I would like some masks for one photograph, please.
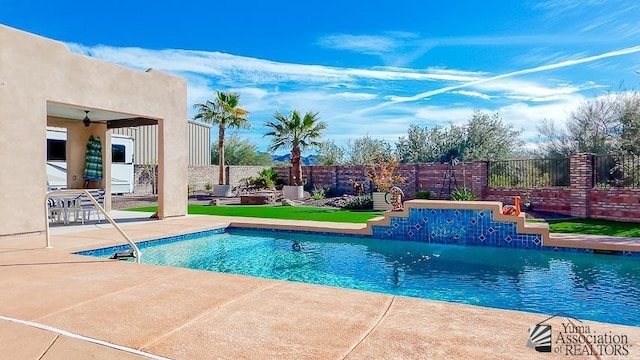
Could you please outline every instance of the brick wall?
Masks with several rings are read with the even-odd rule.
[[[594,162],[592,154],[573,154],[570,159],[570,185],[565,187],[531,188],[503,187],[488,187],[488,167],[486,162],[460,163],[449,169],[447,165],[435,163],[425,164],[408,164],[399,166],[398,173],[406,178],[405,184],[401,185],[408,200],[414,198],[416,191],[431,191],[431,199],[449,199],[449,182],[452,189],[465,186],[472,188],[478,199],[503,202],[505,204],[512,204],[516,195],[525,200],[525,193],[529,192],[535,210],[555,212],[581,218],[596,218],[618,220],[640,221],[640,189],[595,189],[593,181]],[[303,178],[307,180],[307,189],[313,189],[314,185],[334,189],[334,194],[353,193],[351,181],[364,182],[366,191],[372,189],[364,166],[304,166],[303,171]],[[279,177],[285,184],[289,183],[290,167],[276,167]]]
[[[548,211],[571,215],[571,201],[569,187],[532,188],[504,187],[486,187],[486,194],[482,199],[492,201],[499,201],[505,204],[514,204],[514,196],[520,196],[524,202],[525,198],[525,193],[530,192],[531,199],[535,210],[540,211]]]
[[[622,219],[640,222],[640,189],[594,189],[588,190],[588,202],[589,206],[588,211],[589,217],[614,220]]]
[[[524,201],[525,192],[530,192],[534,210],[556,212],[576,217],[636,221],[640,222],[640,189],[601,189],[593,188],[593,156],[589,154],[573,154],[570,160],[570,187],[529,188],[503,187],[487,187],[488,169],[486,162],[460,163],[449,169],[446,164],[405,164],[398,167],[398,173],[407,179],[401,187],[404,191],[407,199],[413,199],[416,191],[431,191],[431,199],[449,199],[449,181],[452,189],[465,186],[473,189],[478,199],[503,202],[511,205],[515,196],[521,196]],[[366,166],[306,166],[301,169],[307,182],[307,190],[313,189],[314,185],[332,189],[335,195],[353,193],[352,180],[366,185],[364,190],[371,191],[371,183],[366,175]],[[195,186],[196,190],[203,190],[206,183],[218,184],[218,166],[213,166],[190,166],[188,170],[189,184]],[[265,166],[226,166],[227,182],[235,187],[243,179],[256,176]],[[134,170],[134,194],[151,194],[153,189],[143,165],[135,165]],[[278,178],[286,184],[290,181],[290,167],[277,167]]]
[[[449,199],[450,190],[465,186],[473,189],[476,194],[483,194],[485,190],[487,181],[487,169],[486,162],[475,162],[458,164],[450,168],[445,164],[406,164],[398,166],[397,173],[405,178],[405,183],[399,185],[405,193],[406,197],[410,199],[414,197],[416,191],[430,191],[433,199]],[[352,182],[364,183],[366,190],[371,191],[371,182],[366,174],[366,167],[361,165],[356,166],[306,166],[302,168],[303,177],[307,182],[307,189],[313,189],[314,185],[332,189],[334,194],[353,193]],[[290,167],[278,167],[276,170],[280,179],[287,185],[290,180]]]
[[[205,184],[209,183],[213,185],[218,184],[219,176],[219,168],[216,164],[212,166],[189,166],[188,175],[189,184],[195,186],[195,190],[204,190]],[[242,180],[248,178],[257,176],[267,166],[226,166],[225,169],[226,173],[225,178],[227,184],[234,186],[240,185]]]

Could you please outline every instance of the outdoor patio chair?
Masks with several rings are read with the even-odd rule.
[[[100,212],[93,203],[87,196],[83,194],[80,197],[79,205],[81,213],[82,222],[84,225],[84,221],[89,221],[91,218],[91,214],[95,211],[99,223],[101,221]],[[104,189],[96,189],[92,190],[88,190],[91,195],[97,200],[101,207],[104,207],[105,191]]]
[[[65,218],[64,209],[60,200],[52,197],[47,200],[48,218],[52,222],[62,222]]]

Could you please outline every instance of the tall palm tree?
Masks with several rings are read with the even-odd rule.
[[[240,98],[238,94],[228,92],[216,91],[216,96],[214,101],[207,100],[205,103],[195,103],[194,107],[198,113],[195,115],[194,119],[217,125],[219,129],[218,144],[218,152],[219,156],[218,160],[219,168],[219,185],[225,185],[224,170],[225,161],[224,152],[224,148],[225,132],[227,128],[243,128],[247,129],[252,127],[247,118],[250,112],[238,106]]]
[[[265,136],[272,136],[272,141],[268,151],[276,151],[283,147],[291,148],[291,158],[293,182],[294,185],[300,185],[302,172],[301,165],[301,152],[307,148],[319,146],[322,133],[327,127],[326,123],[320,121],[318,117],[318,113],[308,112],[302,117],[298,111],[294,110],[286,116],[276,111],[274,117],[275,121],[269,121],[264,125],[273,130],[265,134]]]

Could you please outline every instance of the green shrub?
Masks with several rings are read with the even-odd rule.
[[[416,191],[415,195],[415,199],[430,199],[430,191]]]
[[[259,188],[265,188],[270,189],[275,187],[275,183],[277,176],[277,172],[272,168],[265,168],[259,173],[258,177],[252,178],[249,181],[250,185]]]
[[[373,200],[371,196],[367,195],[362,195],[364,196],[360,196],[354,197],[348,200],[344,206],[344,208],[348,209],[357,210],[372,209],[373,207]]]
[[[210,191],[211,191],[213,187],[212,183],[208,182],[204,185],[205,190]]]
[[[325,198],[326,194],[326,190],[322,187],[320,187],[316,185],[314,185],[314,189],[311,196],[313,200],[321,200]]]
[[[451,194],[451,200],[456,201],[472,201],[476,198],[474,193],[472,189],[466,188],[456,188]]]

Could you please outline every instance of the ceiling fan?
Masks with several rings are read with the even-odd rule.
[[[85,114],[85,116],[83,120],[83,123],[85,127],[89,127],[91,123],[91,121],[89,117],[88,116],[89,110],[84,110]]]

